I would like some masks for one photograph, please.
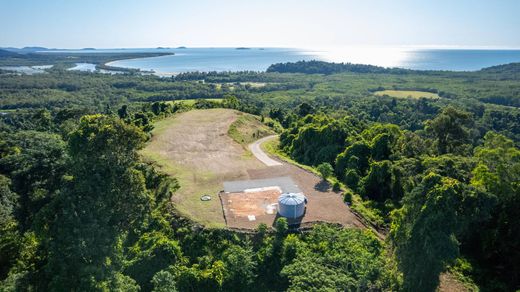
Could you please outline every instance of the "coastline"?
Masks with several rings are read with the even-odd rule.
[[[123,67],[117,66],[113,66],[112,63],[120,61],[135,60],[152,58],[156,58],[160,57],[176,55],[173,51],[168,53],[161,53],[158,55],[143,57],[132,58],[124,59],[119,59],[109,60],[105,62],[100,64],[96,64],[96,69],[99,70],[115,71],[129,73],[138,73],[153,74],[157,74],[157,72],[153,70],[143,70],[139,68]]]
[[[380,53],[384,48],[367,52],[357,52],[358,55],[345,52],[335,56],[333,51],[324,52],[299,51],[295,49],[289,53],[284,49],[258,50],[242,50],[235,48],[222,49],[214,51],[209,48],[193,48],[187,53],[179,54],[180,58],[170,59],[164,59],[164,62],[158,62],[156,58],[165,56],[140,57],[107,61],[104,65],[108,67],[145,70],[159,76],[172,76],[184,72],[197,71],[201,72],[248,71],[265,71],[270,65],[278,63],[293,63],[299,61],[309,61],[314,60],[338,63],[363,64],[387,68],[395,68],[419,71],[437,71],[474,72],[486,68],[499,65],[520,62],[520,50],[504,49],[498,50],[484,49],[480,50],[470,49],[441,49],[421,48],[413,51],[409,49],[399,52],[391,51],[382,58]]]

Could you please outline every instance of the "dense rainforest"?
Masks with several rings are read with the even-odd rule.
[[[113,291],[436,291],[441,274],[450,273],[470,289],[486,291],[514,291],[520,288],[520,226],[520,91],[520,69],[517,63],[470,72],[445,72],[390,69],[362,65],[303,62],[273,65],[265,72],[192,72],[166,78],[129,73],[114,75],[68,71],[58,65],[43,74],[21,75],[0,71],[0,291]],[[155,121],[182,111],[223,106],[267,117],[268,123],[280,132],[278,152],[289,159],[325,172],[336,189],[343,191],[345,202],[387,238],[383,241],[369,230],[350,229],[323,223],[308,231],[290,229],[284,219],[277,220],[273,226],[260,225],[253,233],[239,233],[224,229],[209,229],[177,214],[169,196],[180,187],[176,179],[163,174],[139,156],[138,152],[150,137]],[[401,98],[374,94],[385,90],[418,91],[438,94],[438,98]],[[192,105],[178,100],[197,99]]]

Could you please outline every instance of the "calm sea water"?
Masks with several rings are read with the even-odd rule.
[[[423,70],[441,70],[470,71],[478,70],[487,67],[515,62],[520,62],[520,50],[418,50],[408,52],[405,58],[397,65],[398,67]]]
[[[150,71],[154,71],[159,74],[164,74],[195,71],[243,71],[247,70],[256,71],[265,71],[271,64],[283,62],[294,62],[302,60],[307,60],[316,59],[315,55],[298,50],[292,49],[255,48],[247,49],[223,48],[190,48],[186,49],[182,49],[162,50],[175,53],[175,55],[115,61],[107,64],[111,66],[138,69]]]
[[[264,71],[273,63],[286,62],[293,62],[301,60],[318,60],[369,64],[390,67],[397,67],[424,70],[442,70],[471,71],[495,65],[516,62],[520,62],[520,50],[477,50],[455,49],[354,49],[338,50],[308,50],[269,48],[262,49],[256,48],[245,50],[239,50],[232,48],[198,48],[194,49],[177,49],[167,50],[175,53],[175,55],[158,57],[123,60],[108,63],[112,66],[155,71],[159,74],[163,74],[193,71],[239,71],[243,70]]]
[[[520,62],[520,50],[462,49],[414,49],[392,48],[354,48],[310,50],[275,48],[253,48],[241,50],[233,48],[189,48],[185,49],[110,49],[66,51],[81,53],[106,52],[172,52],[176,55],[146,58],[122,60],[107,63],[112,66],[153,71],[160,75],[166,75],[191,71],[240,71],[244,70],[265,71],[272,63],[287,62],[293,62],[303,60],[317,60],[355,63],[423,70],[439,70],[472,71],[486,67],[514,62]]]

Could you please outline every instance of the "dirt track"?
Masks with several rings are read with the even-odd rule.
[[[268,136],[258,140],[253,143],[249,145],[249,149],[255,157],[267,166],[278,166],[283,164],[271,158],[263,152],[260,146],[262,143],[268,140],[272,139],[277,136],[275,135],[271,135],[273,136]]]

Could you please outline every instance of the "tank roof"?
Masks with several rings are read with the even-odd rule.
[[[299,205],[305,202],[306,201],[306,197],[301,193],[285,193],[281,194],[278,200],[279,204],[288,205]]]

